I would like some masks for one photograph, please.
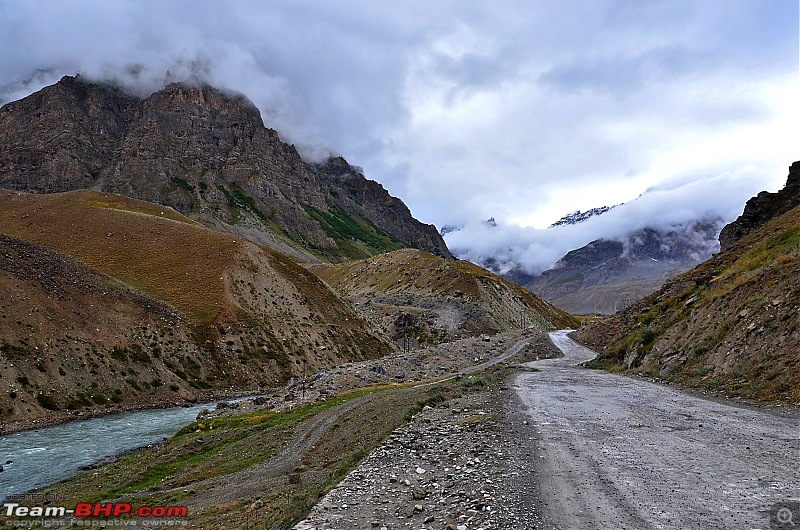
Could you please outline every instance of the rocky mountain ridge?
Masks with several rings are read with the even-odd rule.
[[[566,215],[557,221],[551,224],[550,227],[578,224],[589,219],[589,218],[603,214],[616,207],[616,206],[604,206],[593,208],[584,212],[577,210]]]
[[[736,220],[724,227],[719,236],[720,245],[723,250],[730,248],[734,243],[771,220],[789,211],[800,204],[800,161],[792,164],[789,169],[789,173],[785,187],[775,193],[764,191],[747,201],[743,213]]]
[[[232,232],[308,261],[361,258],[411,245],[447,257],[452,257],[435,227],[417,222],[403,202],[392,196],[378,183],[365,178],[362,172],[338,156],[317,164],[304,162],[294,147],[283,142],[275,131],[265,127],[257,108],[242,95],[226,93],[197,81],[173,83],[141,100],[111,85],[90,82],[80,77],[65,76],[57,83],[0,109],[0,188],[39,193],[49,193],[85,189],[111,192],[171,207],[209,227]]]

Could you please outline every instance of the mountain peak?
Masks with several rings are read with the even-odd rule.
[[[617,206],[603,206],[601,207],[593,208],[584,212],[577,210],[566,215],[557,221],[550,225],[550,229],[557,226],[579,224],[594,216],[600,215],[616,207]]]
[[[168,206],[212,228],[226,230],[307,261],[356,259],[407,246],[424,249],[446,257],[452,257],[436,228],[416,221],[401,200],[391,196],[379,183],[366,179],[359,168],[336,156],[320,166],[303,161],[294,147],[283,142],[276,131],[266,128],[257,107],[244,95],[217,89],[196,78],[170,84],[144,99],[132,96],[109,84],[90,82],[79,76],[65,76],[58,83],[0,109],[0,129],[4,136],[0,148],[0,187],[42,193],[87,189],[112,192]]]

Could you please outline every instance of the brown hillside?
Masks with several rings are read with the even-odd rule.
[[[406,249],[339,266],[311,266],[312,270],[361,309],[366,316],[397,339],[407,335],[424,342],[436,342],[463,336],[496,332],[531,326],[542,330],[575,326],[575,319],[541,300],[528,291],[469,262],[446,260],[423,251]]]
[[[48,252],[48,265],[9,253],[3,271],[6,275],[2,288],[5,318],[0,319],[0,337],[4,338],[0,360],[8,364],[11,355],[23,359],[15,367],[41,392],[52,378],[53,408],[66,409],[71,401],[89,410],[113,405],[109,398],[101,404],[75,398],[81,379],[61,380],[50,371],[38,373],[31,361],[39,351],[49,351],[53,370],[75,356],[70,340],[77,340],[84,355],[97,355],[93,362],[78,361],[77,369],[85,378],[87,369],[104,396],[118,395],[122,407],[163,404],[165,399],[196,398],[214,391],[227,393],[279,384],[292,375],[347,361],[380,356],[391,351],[391,345],[374,335],[365,321],[315,276],[282,255],[235,237],[207,230],[168,208],[109,194],[86,191],[39,195],[2,191],[0,195],[0,231],[21,244]],[[148,360],[147,379],[179,387],[172,393],[147,392],[139,381],[137,392],[126,392],[126,369],[145,374],[133,361],[134,357]],[[22,416],[52,415],[44,406],[28,405],[20,411],[10,403],[9,407]],[[12,385],[16,376],[2,374],[2,381]],[[44,315],[54,325],[49,328],[38,320]],[[114,374],[104,370],[99,366],[115,366]],[[35,278],[38,283],[22,282],[19,278]],[[65,295],[59,281],[72,288]]]
[[[637,371],[669,380],[762,400],[800,400],[800,206],[769,222],[736,242],[728,249],[688,272],[668,281],[661,290],[622,312],[580,331],[577,337],[603,351],[595,364],[607,368]]]
[[[206,230],[169,208],[110,194],[82,191],[45,195],[23,194],[0,190],[0,226],[5,233],[39,244],[75,258],[87,265],[163,300],[191,316],[195,322],[202,324],[213,323],[227,307],[223,277],[225,270],[233,265],[235,252],[241,247],[234,237]]]
[[[27,424],[31,420],[51,421],[97,410],[111,410],[196,399],[209,392],[196,388],[205,376],[193,365],[205,356],[193,343],[190,329],[176,310],[158,300],[130,289],[119,282],[72,259],[35,244],[0,234],[0,373],[0,432]]]

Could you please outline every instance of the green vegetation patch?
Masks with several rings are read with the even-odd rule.
[[[407,246],[365,219],[356,219],[349,215],[340,205],[334,205],[328,212],[306,205],[305,210],[310,217],[317,221],[327,236],[334,240],[342,255],[351,259],[362,259],[377,254],[391,251],[406,247]]]
[[[38,394],[37,399],[38,403],[43,407],[50,410],[60,410],[54,398],[46,394]]]
[[[177,177],[172,177],[172,182],[179,188],[192,194],[195,190],[194,186],[190,184],[187,180]]]
[[[257,205],[254,198],[247,194],[245,190],[237,183],[235,182],[230,184],[230,190],[221,184],[217,184],[217,189],[223,193],[228,201],[228,205],[232,208],[239,208],[248,210],[259,218],[263,222],[273,228],[277,229],[271,218],[262,211]]]

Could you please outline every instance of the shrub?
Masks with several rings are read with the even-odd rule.
[[[41,406],[47,409],[52,410],[59,410],[59,408],[55,401],[51,396],[44,394],[37,395],[37,400]]]

